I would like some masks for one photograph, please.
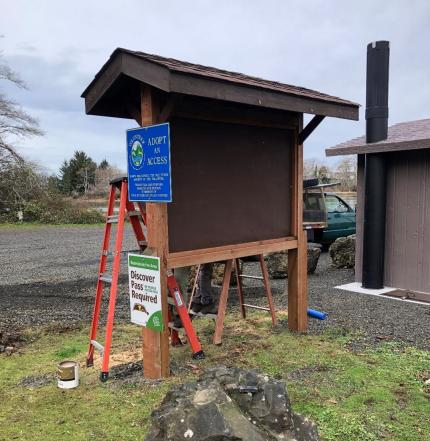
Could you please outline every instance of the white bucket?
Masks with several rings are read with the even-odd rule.
[[[57,371],[58,377],[58,387],[64,389],[69,389],[77,387],[79,384],[79,363],[72,361],[64,361],[59,363]]]

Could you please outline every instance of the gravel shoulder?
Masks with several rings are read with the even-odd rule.
[[[102,226],[65,227],[0,228],[0,333],[21,328],[56,323],[66,326],[91,320],[98,263],[103,231]],[[430,349],[430,306],[413,304],[394,300],[377,298],[334,289],[336,285],[352,282],[354,278],[352,270],[331,268],[328,253],[322,253],[315,275],[309,276],[309,307],[327,312],[329,317],[323,321],[309,319],[309,331],[317,334],[330,328],[360,333],[361,339],[370,343],[388,340],[399,341],[422,348]],[[125,261],[125,257],[122,261],[122,275],[120,279],[116,313],[116,321],[129,321],[128,292]],[[286,279],[271,280],[276,307],[287,308]],[[245,296],[256,303],[264,304],[263,291],[258,282],[246,281]],[[136,248],[132,234],[128,230],[124,239],[124,248],[129,249]],[[246,263],[244,273],[258,274],[257,263]],[[236,293],[233,288],[230,293],[231,304],[235,305]]]

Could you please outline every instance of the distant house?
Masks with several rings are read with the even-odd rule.
[[[366,143],[365,136],[353,139],[326,150],[326,156],[351,155],[358,155],[357,186],[357,237],[355,282],[362,282],[364,190],[365,155],[377,153],[384,156],[386,175],[386,202],[384,282],[385,286],[413,292],[402,294],[421,301],[430,301],[430,119],[425,119],[397,124],[389,127],[387,139],[372,143]]]

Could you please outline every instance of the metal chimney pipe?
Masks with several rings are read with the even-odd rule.
[[[389,71],[389,41],[379,41],[368,44],[367,49],[367,70],[366,93],[366,142],[371,143],[387,139],[388,129],[388,93]]]
[[[365,190],[363,240],[362,283],[364,288],[373,289],[380,289],[384,287],[385,228],[386,218],[386,177],[385,156],[381,153],[365,154]],[[371,43],[367,46],[367,71],[366,94],[366,143],[372,143],[386,139],[388,134],[388,97],[389,63],[389,41],[379,41]]]

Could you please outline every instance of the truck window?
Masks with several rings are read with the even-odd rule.
[[[326,222],[326,215],[323,196],[321,192],[304,192],[303,197],[303,203],[304,207],[303,216],[303,220],[305,223],[320,222]]]
[[[334,195],[326,195],[325,198],[327,210],[328,213],[343,212],[347,212],[349,211],[349,207],[341,200],[336,196]]]

